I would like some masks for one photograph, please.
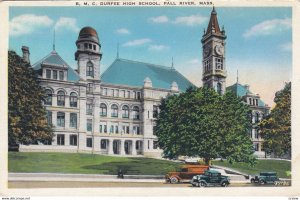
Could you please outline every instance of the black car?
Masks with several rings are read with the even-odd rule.
[[[202,175],[197,175],[192,178],[191,183],[193,186],[201,187],[212,186],[218,186],[227,187],[230,183],[229,178],[226,176],[221,175],[221,173],[215,170],[208,170]]]
[[[279,181],[279,177],[278,179],[276,172],[261,172],[259,176],[255,176],[255,177],[250,179],[251,181],[251,183],[257,183],[261,184],[274,183],[275,181]]]

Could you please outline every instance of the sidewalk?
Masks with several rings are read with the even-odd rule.
[[[124,175],[124,179],[121,179],[117,178],[117,175],[113,175],[93,174],[72,174],[52,173],[9,173],[8,176],[8,181],[70,181],[91,182],[165,182],[164,176],[141,175]]]

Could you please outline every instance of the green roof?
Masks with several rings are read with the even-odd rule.
[[[247,90],[247,85],[242,85],[239,83],[235,83],[235,84],[226,88],[227,91],[230,91],[237,95],[237,96],[242,97],[248,94],[253,95],[253,94],[248,88]],[[265,103],[260,99],[258,99],[258,106],[260,106],[264,107],[265,105]]]
[[[41,65],[44,64],[46,64],[50,66],[54,66],[58,67],[67,68],[67,80],[70,81],[78,81],[80,80],[80,76],[60,57],[56,51],[52,51],[51,53],[37,62],[32,66],[34,70],[38,71],[39,75],[42,75],[41,69]]]
[[[192,83],[180,73],[173,68],[157,65],[146,63],[134,61],[123,59],[116,59],[109,67],[101,76],[102,82],[110,84],[124,85],[136,87],[143,87],[145,78],[148,77],[152,82],[152,87],[162,89],[170,89],[171,85],[174,81],[176,82],[180,91],[184,91],[188,88],[195,85]]]

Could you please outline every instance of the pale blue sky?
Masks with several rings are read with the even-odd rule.
[[[31,62],[34,63],[52,51],[53,31],[56,26],[56,50],[69,65],[76,69],[76,62],[73,57],[76,50],[75,42],[80,29],[85,26],[91,26],[97,30],[102,48],[103,55],[101,73],[116,59],[117,43],[120,42],[120,57],[140,61],[163,65],[170,66],[174,56],[174,67],[195,84],[201,87],[202,67],[202,57],[201,38],[210,16],[211,8],[197,7],[44,7],[10,7],[10,33],[9,48],[21,54],[20,46],[25,45],[30,47],[31,57]],[[259,93],[265,102],[271,105],[275,92],[283,87],[284,83],[291,80],[292,66],[292,31],[291,20],[292,12],[290,7],[254,7],[250,8],[238,7],[216,7],[220,26],[224,25],[227,37],[226,44],[226,62],[228,75],[227,82],[228,86],[235,82],[237,68],[239,72],[239,81],[243,84],[250,84],[250,89],[255,93]]]

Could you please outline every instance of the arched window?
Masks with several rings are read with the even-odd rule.
[[[77,103],[78,99],[77,94],[74,92],[73,91],[70,95],[70,107],[77,107]]]
[[[107,116],[107,106],[103,103],[101,103],[100,106],[100,116]]]
[[[255,113],[255,122],[259,122],[259,113],[257,113],[259,112]]]
[[[60,106],[64,106],[65,104],[65,93],[63,91],[59,91],[57,94],[57,105]]]
[[[122,108],[122,118],[129,118],[129,107],[126,105],[125,104]]]
[[[49,89],[48,89],[44,92],[46,93],[45,104],[46,105],[52,105],[52,91]]]
[[[118,117],[118,106],[115,104],[114,103],[111,107],[111,117]]]
[[[139,119],[139,108],[136,106],[134,106],[133,109],[133,119]]]
[[[221,83],[217,83],[217,92],[220,96],[222,93],[222,84]]]
[[[87,76],[94,77],[94,68],[92,63],[90,62],[88,62],[87,65],[86,72],[87,70],[86,74]]]

